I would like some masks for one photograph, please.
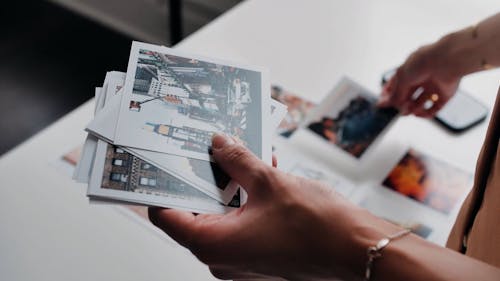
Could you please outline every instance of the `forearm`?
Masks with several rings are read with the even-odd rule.
[[[475,25],[447,35],[434,44],[434,48],[437,55],[441,59],[441,63],[446,64],[450,75],[453,77],[461,77],[468,74],[487,69],[500,66],[500,12]]]
[[[410,281],[433,280],[445,281],[478,280],[500,280],[500,269],[461,254],[451,250],[426,241],[415,235],[411,234],[390,242],[388,246],[381,251],[382,256],[374,261],[372,269],[372,275],[370,280],[401,280]],[[361,220],[363,224],[370,225],[371,230],[366,231],[361,235],[356,235],[357,247],[351,247],[354,249],[365,249],[376,244],[381,239],[400,231],[400,228],[375,217],[370,215],[362,214],[363,218]],[[365,253],[364,257],[358,261],[358,266],[352,269],[359,276],[364,274],[365,264],[367,260],[367,254]]]

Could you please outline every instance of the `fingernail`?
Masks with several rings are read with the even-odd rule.
[[[212,137],[212,148],[215,149],[220,149],[228,145],[231,145],[235,143],[233,139],[225,135],[217,133],[214,133]]]

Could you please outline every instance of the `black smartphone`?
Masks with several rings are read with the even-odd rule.
[[[462,90],[458,89],[454,96],[450,99],[444,107],[438,112],[434,118],[434,120],[449,130],[456,133],[464,131],[480,123],[486,119],[489,109],[489,108],[474,98],[469,94]],[[395,70],[386,71],[382,76],[382,86],[395,74]]]

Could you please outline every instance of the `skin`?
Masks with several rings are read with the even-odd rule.
[[[252,280],[329,280],[337,278],[345,280],[362,280],[367,260],[367,248],[374,245],[381,239],[402,230],[397,226],[389,223],[350,203],[331,188],[320,183],[289,175],[267,165],[233,139],[216,134],[213,139],[213,156],[218,164],[248,192],[248,201],[246,205],[225,215],[198,215],[173,209],[149,208],[149,215],[152,222],[179,243],[190,250],[199,260],[208,265],[213,275],[221,279]],[[426,117],[434,115],[453,95],[462,76],[483,69],[482,60],[494,66],[500,65],[500,13],[477,24],[478,35],[473,39],[470,28],[450,34],[432,45],[425,46],[413,53],[397,72],[384,89],[381,106],[397,106],[403,113]],[[454,280],[500,280],[500,269],[453,251],[428,242],[410,233],[390,243],[382,252],[382,258],[375,260],[371,280]],[[440,97],[430,109],[423,109],[422,105],[434,92]],[[423,87],[422,98],[412,99],[414,90]]]
[[[208,265],[213,275],[221,279],[261,280],[270,278],[274,280],[327,280],[338,278],[345,280],[362,280],[367,259],[366,250],[388,235],[398,232],[401,228],[376,217],[346,200],[331,188],[320,183],[293,176],[267,165],[240,144],[227,137],[216,135],[213,140],[213,157],[227,173],[244,187],[248,194],[248,203],[241,208],[224,215],[199,215],[172,209],[150,208],[149,215],[152,222],[179,243],[190,250],[199,260]],[[372,280],[499,280],[500,270],[447,249],[430,243],[410,233],[403,238],[392,242],[383,251],[383,258],[376,261]]]
[[[489,68],[500,66],[500,13],[477,24],[475,28],[471,27],[449,34],[432,44],[424,46],[413,52],[403,64],[397,69],[396,73],[383,88],[380,106],[392,106],[398,108],[403,115],[413,114],[420,117],[429,118],[433,117],[449,100],[454,95],[463,76],[478,71],[485,70],[483,62],[487,63]],[[429,100],[433,94],[437,94],[438,98],[429,109],[423,105]],[[413,96],[417,89],[423,92],[418,96]]]

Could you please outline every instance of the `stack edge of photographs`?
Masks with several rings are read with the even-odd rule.
[[[133,41],[127,72],[112,71],[107,73],[102,87],[96,88],[94,117],[85,129],[88,133],[73,177],[76,181],[88,183],[87,194],[91,201],[165,207],[200,213],[223,213],[241,206],[246,200],[244,190],[218,167],[211,157],[211,138],[215,132],[229,135],[244,145],[260,158],[270,164],[272,160],[271,136],[287,113],[287,106],[270,98],[270,86],[267,72],[257,67],[232,63],[183,53],[172,49]]]

